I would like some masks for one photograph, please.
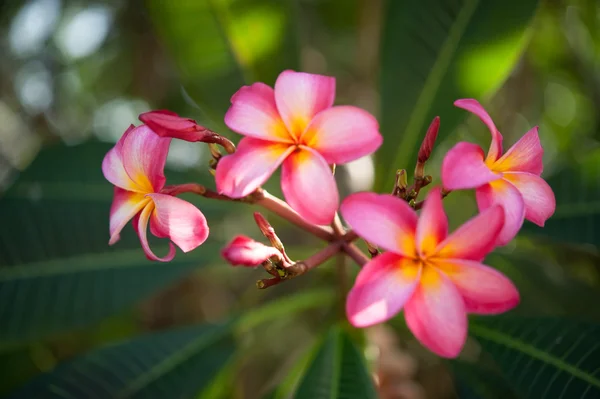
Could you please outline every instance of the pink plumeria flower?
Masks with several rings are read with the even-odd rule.
[[[241,235],[234,238],[221,252],[222,256],[231,264],[235,266],[241,265],[243,266],[254,267],[259,265],[268,259],[272,258],[283,259],[281,254],[276,248],[267,246],[248,237]]]
[[[350,196],[341,204],[341,213],[359,236],[388,251],[374,258],[362,268],[347,298],[346,309],[349,320],[355,327],[366,327],[389,320],[403,308],[407,325],[419,341],[434,353],[444,357],[456,357],[461,351],[467,337],[467,313],[484,314],[498,314],[513,308],[519,303],[518,291],[508,278],[499,272],[480,263],[493,248],[504,221],[504,213],[501,206],[495,205],[468,221],[449,236],[447,218],[442,206],[440,188],[433,188],[429,194],[419,217],[405,201],[390,195],[379,195],[372,193],[358,193]]]
[[[167,110],[153,110],[139,115],[140,120],[157,134],[162,137],[169,137],[183,140],[191,142],[204,141],[207,137],[211,136],[207,129],[199,125],[192,119],[180,117],[174,112]]]
[[[104,158],[102,168],[105,178],[115,186],[113,203],[110,212],[110,246],[119,240],[121,230],[131,219],[140,239],[144,252],[149,259],[164,262],[172,260],[175,255],[174,243],[186,253],[200,245],[206,240],[209,230],[204,215],[190,203],[170,195],[160,193],[166,182],[164,168],[171,139],[160,137],[145,125],[136,127],[132,125]],[[163,258],[156,256],[149,247],[147,236],[148,223],[153,234],[160,238],[167,238],[171,240],[169,253]]]
[[[230,129],[245,136],[240,142],[236,152],[220,160],[216,170],[216,184],[219,192],[234,198],[243,197],[253,192],[269,178],[282,163],[281,187],[287,202],[303,217],[310,222],[322,225],[331,223],[339,203],[338,190],[329,165],[346,163],[372,153],[382,144],[377,120],[368,112],[352,106],[333,106],[335,94],[335,78],[291,71],[283,71],[279,76],[273,89],[262,82],[242,87],[231,99],[232,104],[225,117],[225,122]]]
[[[526,219],[540,226],[554,213],[556,205],[554,193],[550,187],[540,176],[543,169],[543,153],[538,134],[538,128],[534,127],[502,155],[502,136],[495,126],[490,116],[476,100],[472,99],[457,100],[454,104],[477,115],[488,127],[492,135],[492,142],[486,158],[484,152],[478,145],[465,142],[458,143],[445,156],[442,167],[442,181],[445,188],[451,190],[476,188],[476,198],[479,209],[484,210],[494,204],[500,204],[504,207],[506,215],[505,225],[498,238],[498,245],[505,245],[513,239]]]

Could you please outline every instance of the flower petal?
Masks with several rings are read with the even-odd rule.
[[[302,134],[313,118],[319,112],[332,106],[335,98],[335,78],[319,75],[287,70],[280,74],[275,84],[275,100],[279,113],[292,136],[298,139]]]
[[[282,258],[282,254],[275,248],[267,246],[248,237],[241,235],[234,238],[221,252],[222,256],[230,263],[235,266],[240,265],[253,267],[259,265],[266,260],[272,257]]]
[[[215,176],[217,191],[230,197],[235,198],[240,198],[250,194],[254,191],[268,179],[284,160],[294,149],[293,146],[265,141],[248,137],[241,140],[235,153],[221,158],[218,163]]]
[[[454,105],[458,107],[466,110],[478,116],[484,124],[486,124],[492,136],[492,141],[486,159],[486,163],[490,163],[496,161],[502,154],[502,145],[503,137],[496,127],[492,119],[479,102],[474,99],[462,99],[454,102]]]
[[[504,173],[503,177],[515,186],[519,191],[523,197],[525,208],[525,218],[538,225],[543,227],[546,220],[554,214],[556,207],[556,202],[554,194],[547,182],[540,177],[530,173],[520,172]]]
[[[146,193],[157,192],[163,188],[166,180],[164,174],[164,169],[171,139],[160,137],[147,126],[142,125],[135,128],[128,134],[123,143],[122,151],[124,168],[131,179],[144,189]]]
[[[293,140],[281,118],[277,109],[273,89],[264,83],[255,83],[249,86],[243,86],[232,96],[231,101],[232,105],[228,110],[225,116],[225,123],[229,128],[238,133],[247,136],[270,141],[292,143]]]
[[[453,358],[459,355],[465,343],[467,335],[467,318],[464,302],[458,290],[448,277],[431,267],[425,267],[421,277],[421,282],[410,299],[405,306],[405,317],[407,325],[418,340],[431,351],[442,357]]]
[[[405,258],[387,251],[364,265],[347,297],[346,304],[346,312],[350,323],[356,327],[366,327],[389,320],[399,312],[412,295],[419,281],[421,269],[412,259]]]
[[[368,112],[353,106],[337,106],[324,110],[316,115],[300,139],[305,145],[314,149],[320,153],[329,164],[343,164],[357,159],[374,152],[381,146],[383,139],[379,131],[378,121]]]
[[[443,208],[440,188],[436,187],[430,191],[421,211],[416,231],[416,245],[418,250],[421,255],[429,255],[434,252],[438,244],[446,238],[448,230],[448,220]]]
[[[194,120],[187,118],[182,118],[172,111],[166,110],[156,110],[144,113],[139,115],[139,119],[158,135],[164,137],[174,138],[191,142],[203,141],[208,137],[212,136],[207,129],[197,124]]]
[[[360,237],[389,251],[410,257],[416,255],[415,234],[417,223],[417,216],[415,212],[405,201],[388,194],[379,195],[374,193],[362,192],[350,195],[343,201],[340,208],[342,215],[346,221],[356,232]]]
[[[127,173],[123,164],[123,144],[126,138],[135,127],[134,125],[130,125],[129,127],[115,145],[105,156],[102,163],[102,171],[106,179],[112,184],[125,190],[143,193],[145,190],[132,180]]]
[[[434,265],[444,272],[454,284],[461,294],[465,303],[465,308],[468,313],[484,314],[498,314],[503,313],[517,306],[520,300],[520,297],[517,289],[511,281],[504,275],[498,271],[490,267],[475,261],[452,259],[436,261]]]
[[[496,245],[501,246],[505,245],[511,241],[517,234],[523,223],[525,215],[525,206],[523,197],[516,187],[511,183],[505,179],[501,179],[481,187],[476,190],[476,199],[480,212],[494,204],[500,204],[504,209],[505,215],[503,228],[500,232]]]
[[[161,258],[155,255],[149,246],[147,238],[147,229],[149,220],[155,208],[154,202],[150,201],[143,209],[141,213],[136,216],[133,221],[135,229],[140,239],[141,244],[145,254],[148,259],[153,261],[170,262],[174,257],[176,252],[174,244],[169,241],[169,252],[165,257]]]
[[[158,237],[163,238],[168,238],[180,248],[184,252],[189,252],[203,243],[207,239],[209,232],[206,219],[200,210],[190,203],[176,197],[164,194],[148,194],[148,197],[152,198],[155,208],[150,221],[151,232]]]
[[[482,149],[476,144],[464,142],[460,142],[448,151],[443,160],[441,176],[444,187],[449,190],[466,189],[475,188],[492,181],[499,179],[501,176],[491,171],[488,166],[484,163],[484,154]]]
[[[494,171],[499,172],[527,172],[539,176],[543,170],[543,149],[541,145],[538,133],[537,125],[528,132],[518,141],[500,158],[491,166]]]
[[[329,166],[320,154],[309,148],[305,147],[291,154],[283,163],[281,178],[281,186],[285,198],[292,208],[308,221],[320,225],[326,225],[332,222],[339,203],[339,196],[335,180]]]
[[[110,236],[109,245],[112,245],[120,239],[120,233],[124,226],[150,202],[150,199],[143,194],[124,190],[118,187],[114,187],[114,196],[110,211],[110,217],[109,230]]]

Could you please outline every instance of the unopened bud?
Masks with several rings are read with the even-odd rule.
[[[208,144],[210,152],[213,158],[216,160],[220,159],[222,155],[221,154],[217,145],[213,143],[210,143]]]
[[[396,172],[396,185],[398,188],[403,190],[407,188],[408,184],[407,175],[406,170],[402,169]]]
[[[439,116],[436,116],[431,123],[427,131],[418,153],[418,163],[425,163],[429,158],[432,152],[438,133],[440,124],[440,120]]]
[[[258,212],[254,212],[254,219],[262,233],[271,243],[271,245],[280,251],[284,252],[284,247],[282,243],[276,234],[273,227],[269,223],[263,215]]]

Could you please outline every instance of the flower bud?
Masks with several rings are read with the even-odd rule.
[[[439,116],[436,116],[431,123],[427,131],[418,153],[418,163],[425,163],[429,158],[432,152],[438,133],[440,124],[440,120]]]
[[[166,110],[156,110],[140,114],[139,119],[157,134],[162,137],[170,137],[191,142],[202,141],[206,141],[216,134],[197,124],[194,120],[180,117],[176,113]]]
[[[222,256],[231,264],[235,266],[239,265],[251,267],[255,267],[267,260],[273,258],[279,260],[283,259],[281,254],[277,249],[265,245],[245,236],[239,235],[234,238],[221,252]]]

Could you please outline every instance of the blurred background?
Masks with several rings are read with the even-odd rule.
[[[590,0],[142,0],[7,0],[0,5],[0,394],[17,398],[109,398],[113,397],[286,398],[299,385],[298,397],[375,397],[363,376],[376,373],[379,393],[384,398],[600,398],[600,254],[600,2]],[[558,210],[543,229],[527,222],[515,242],[489,256],[485,262],[509,275],[521,290],[522,304],[505,316],[472,319],[471,337],[462,356],[456,361],[439,360],[421,347],[408,332],[401,317],[366,333],[345,328],[341,311],[345,292],[359,268],[338,258],[301,277],[261,292],[255,288],[255,280],[266,277],[264,271],[232,268],[220,259],[219,250],[235,233],[260,238],[249,206],[183,196],[204,211],[212,231],[209,241],[190,254],[179,253],[171,265],[147,262],[129,225],[116,246],[108,247],[108,215],[113,189],[99,170],[103,156],[142,111],[167,108],[238,141],[222,122],[231,96],[240,86],[261,80],[271,86],[284,68],[330,75],[337,78],[336,104],[357,104],[378,116],[385,144],[375,157],[358,160],[335,172],[342,194],[369,189],[389,193],[397,168],[413,169],[420,140],[434,115],[442,117],[437,148],[426,169],[437,183],[443,153],[459,140],[475,141],[487,149],[490,135],[480,121],[451,106],[457,98],[475,97],[485,105],[505,137],[506,148],[537,124],[545,151],[545,177],[555,191]],[[166,174],[170,184],[194,181],[212,186],[207,148],[199,143],[172,142]],[[305,259],[323,244],[275,217],[268,216],[293,259]],[[473,192],[458,192],[445,200],[453,228],[476,213]],[[339,396],[307,391],[307,386],[328,387],[334,382]],[[280,196],[277,175],[265,187]],[[166,252],[166,242],[155,239],[156,253]],[[347,281],[340,283],[340,269],[348,270]],[[329,327],[341,323],[343,333]]]

